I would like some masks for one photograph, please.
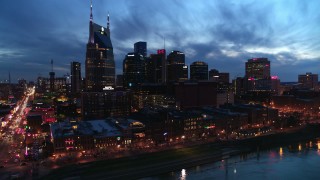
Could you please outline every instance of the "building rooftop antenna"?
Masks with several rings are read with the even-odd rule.
[[[53,59],[51,59],[51,72],[53,72]]]

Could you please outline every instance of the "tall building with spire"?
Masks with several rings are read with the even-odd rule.
[[[106,86],[110,86],[115,87],[115,64],[112,43],[110,37],[110,19],[108,14],[107,21],[107,27],[104,27],[93,22],[92,7],[92,0],[91,2],[90,11],[89,34],[89,39],[87,45],[86,57],[85,64],[85,75],[86,81],[85,83],[86,91],[91,92],[101,92]]]

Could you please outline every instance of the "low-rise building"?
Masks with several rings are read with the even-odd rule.
[[[104,119],[106,120],[101,120],[81,121],[72,123],[68,122],[60,122],[51,124],[50,131],[51,129],[51,141],[53,142],[54,150],[55,152],[78,151],[97,150],[101,149],[106,150],[114,150],[118,148],[126,146],[130,146],[133,139],[138,136],[144,137],[144,124],[138,121],[130,119],[123,119],[119,120],[115,119]]]

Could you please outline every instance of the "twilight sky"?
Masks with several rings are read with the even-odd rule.
[[[174,49],[186,53],[186,64],[190,65],[194,61],[206,61],[209,65],[209,69],[214,68],[222,72],[230,72],[231,79],[237,76],[244,76],[244,69],[246,60],[253,57],[267,57],[271,62],[271,75],[278,75],[281,81],[297,81],[297,75],[309,72],[320,74],[320,0],[255,0],[139,0],[93,0],[93,21],[105,27],[108,11],[110,15],[111,37],[113,44],[116,63],[116,74],[122,73],[122,62],[126,53],[133,51],[133,44],[138,41],[146,41],[148,46],[148,54],[156,53],[156,49],[163,48],[163,37],[165,37],[167,54]],[[7,79],[10,70],[13,83],[20,78],[34,80],[40,75],[46,77],[51,69],[50,60],[53,59],[56,76],[60,77],[70,72],[70,61],[81,61],[84,76],[84,66],[86,46],[88,39],[90,4],[90,0],[29,0],[25,1],[13,0],[3,0],[0,9],[0,81]]]

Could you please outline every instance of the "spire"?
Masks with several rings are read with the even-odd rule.
[[[107,22],[107,28],[109,31],[110,27],[110,18],[109,13],[108,11]]]
[[[93,21],[92,8],[92,0],[90,0],[90,21]]]
[[[53,72],[53,59],[51,59],[51,72]]]
[[[92,0],[90,0],[90,16],[89,31],[89,38],[88,43],[92,43],[93,45],[94,41],[94,37],[93,26],[93,22],[92,7]]]
[[[107,33],[109,37],[110,35],[110,18],[109,13],[108,11],[107,22]]]

